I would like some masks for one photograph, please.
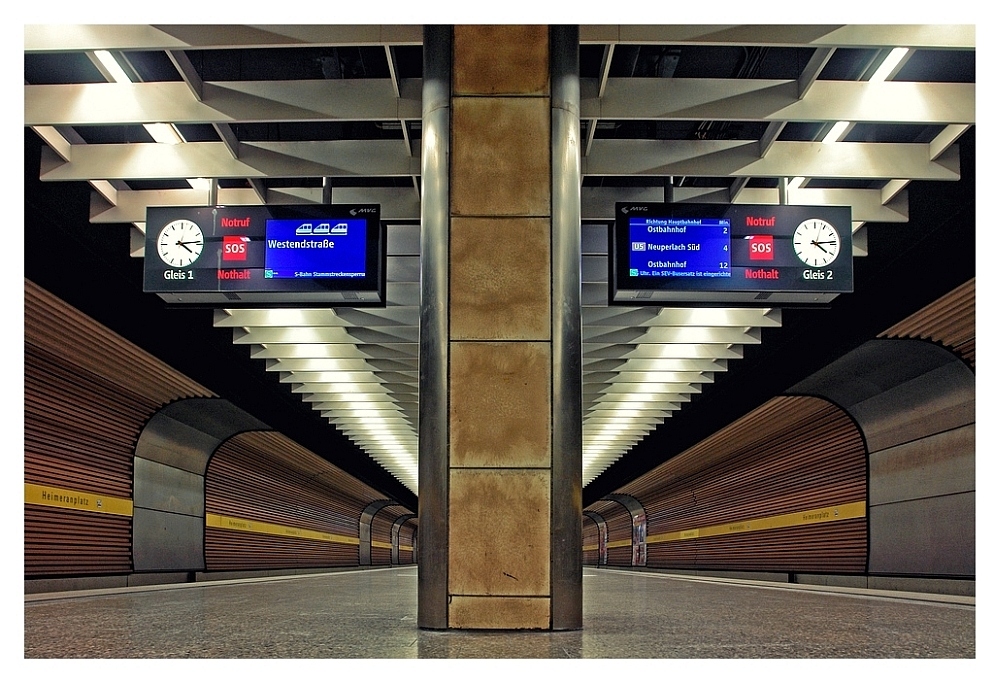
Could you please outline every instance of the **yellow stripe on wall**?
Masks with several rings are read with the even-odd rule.
[[[371,541],[371,546],[384,549],[392,549],[392,544],[374,540]]]
[[[24,483],[25,504],[31,504],[125,516],[133,516],[133,500],[89,492],[85,492],[35,484]]]
[[[866,501],[857,501],[849,503],[799,512],[730,523],[694,529],[650,535],[647,539],[647,544],[651,544],[695,538],[790,527],[860,518],[866,515]]]
[[[323,532],[231,517],[214,514],[206,514],[205,526],[215,528],[244,531],[254,533],[301,538],[354,545],[359,545],[361,539]]]

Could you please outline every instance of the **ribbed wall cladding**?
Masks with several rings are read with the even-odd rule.
[[[789,572],[856,573],[864,570],[863,558],[866,548],[866,519],[859,518],[839,522],[744,533],[662,543],[653,543],[648,546],[647,566],[656,567]]]
[[[798,525],[739,533],[698,534],[699,530],[726,524],[742,523],[866,500],[866,455],[863,440],[855,424],[842,410],[824,400],[802,396],[782,396],[771,401],[618,491],[637,498],[645,509],[648,526],[647,567],[700,568],[747,570],[864,572],[867,542],[865,518]],[[697,538],[657,541],[656,535],[684,532]],[[629,565],[628,559],[609,551],[609,564]]]
[[[25,544],[24,549],[26,577],[49,575],[83,575],[120,574],[129,570],[131,561],[131,517],[31,505],[25,505],[24,526]]]
[[[605,521],[607,525],[608,558],[606,563],[613,566],[631,566],[633,554],[632,545],[632,531],[633,525],[631,515],[625,506],[618,502],[607,500],[601,500],[586,509],[598,513]]]
[[[416,562],[416,554],[415,552],[417,540],[417,529],[416,518],[411,518],[401,525],[399,532],[399,543],[398,558],[399,564],[412,564]]]
[[[25,483],[39,498],[25,504],[25,578],[130,573],[132,569],[132,536],[133,462],[136,444],[147,421],[166,405],[185,398],[214,398],[214,394],[27,280],[25,284]],[[207,524],[205,532],[206,570],[249,570],[290,567],[358,566],[359,516],[367,504],[385,497],[277,432],[255,431],[238,435],[224,443],[210,461],[205,481],[206,514],[239,524],[248,520],[254,532]],[[376,523],[376,540],[386,547],[375,549],[376,564],[390,564],[391,523],[409,511],[397,505]],[[86,500],[104,510],[83,509],[74,499]],[[405,531],[411,548],[416,526],[415,519]],[[57,504],[47,504],[54,491],[64,499]],[[405,551],[399,561],[413,562],[413,551]],[[116,514],[108,514],[112,501]]]
[[[586,566],[596,566],[599,562],[599,549],[600,531],[596,521],[584,515],[582,528],[583,532],[583,564]]]
[[[379,510],[372,520],[372,544],[371,553],[372,565],[390,565],[392,558],[392,528],[397,519],[411,512],[400,505],[390,505]]]
[[[878,338],[914,338],[935,341],[951,349],[975,369],[975,277],[946,295],[878,335]]]
[[[24,285],[24,483],[130,500],[132,496],[132,466],[135,444],[146,421],[162,406],[185,397],[209,397],[213,394],[26,279]],[[131,517],[40,505],[25,504],[25,577],[125,573],[131,570]]]
[[[370,502],[384,497],[331,465],[323,459],[276,432],[255,431],[237,435],[222,445],[211,459],[206,474],[206,514],[340,536],[346,541],[312,540],[293,536],[232,529],[207,528],[205,546],[207,571],[293,567],[349,566],[358,564],[359,520],[362,511]]]

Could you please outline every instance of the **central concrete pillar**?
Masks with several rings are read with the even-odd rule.
[[[420,365],[419,596],[418,623],[423,628],[576,630],[582,626],[582,420],[580,340],[580,183],[578,33],[576,27],[478,26],[427,27],[424,42],[421,355]]]

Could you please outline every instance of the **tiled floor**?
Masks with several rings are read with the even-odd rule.
[[[783,585],[585,568],[584,573],[584,629],[574,632],[467,632],[419,630],[416,625],[416,568],[404,567],[293,577],[24,596],[24,659],[87,659],[182,658],[251,659],[418,658],[559,659],[570,658],[645,659],[927,658],[976,659],[976,614],[974,599]]]

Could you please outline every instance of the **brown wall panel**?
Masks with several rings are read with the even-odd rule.
[[[880,334],[877,338],[914,338],[925,339],[937,342],[950,349],[974,368],[975,364],[976,335],[975,328],[975,289],[976,279],[973,278],[943,297]]]
[[[25,507],[25,576],[87,575],[128,573],[131,566],[131,517],[30,505]]]
[[[166,405],[185,398],[214,398],[212,393],[31,283],[25,280],[25,483],[132,501],[135,446],[148,420]],[[206,513],[316,531],[357,540],[359,513],[370,501],[385,497],[279,434],[265,431],[244,433],[226,442],[211,460],[206,478]],[[131,573],[132,569],[132,518],[126,514],[116,515],[30,503],[25,505],[25,578]],[[208,570],[319,566],[355,566],[360,562],[357,543],[317,540],[209,527],[205,532]],[[389,564],[389,549],[383,563]]]
[[[134,446],[146,421],[164,405],[185,397],[209,397],[213,394],[26,279],[24,297],[24,483],[131,500]],[[72,509],[25,504],[25,577],[68,575],[119,574],[131,571],[131,518]]]
[[[854,422],[841,410],[825,400],[802,396],[777,397],[726,428],[617,491],[637,498],[645,509],[648,526],[647,566],[670,568],[704,568],[742,570],[861,572],[865,569],[867,547],[866,518],[716,535],[701,534],[696,538],[657,541],[656,535],[700,530],[720,525],[774,517],[867,500],[865,444]],[[631,548],[609,550],[609,564],[630,564]],[[624,527],[615,530],[614,539],[624,536]],[[612,535],[609,518],[609,544]]]
[[[597,566],[599,562],[599,546],[600,534],[598,525],[591,518],[584,516],[582,525],[583,535],[583,565]]]
[[[254,431],[235,436],[222,445],[211,459],[206,474],[206,514],[276,525],[358,539],[360,514],[367,505],[383,496],[332,466],[323,459],[276,432]],[[207,571],[291,567],[353,566],[359,563],[358,545],[216,528],[207,528],[205,550]],[[372,548],[374,564],[389,564],[391,551]],[[388,544],[389,530],[384,535]]]
[[[633,525],[631,515],[625,506],[615,501],[602,500],[586,509],[597,513],[607,522],[608,548],[607,562],[609,566],[632,566],[633,553],[632,548]]]

